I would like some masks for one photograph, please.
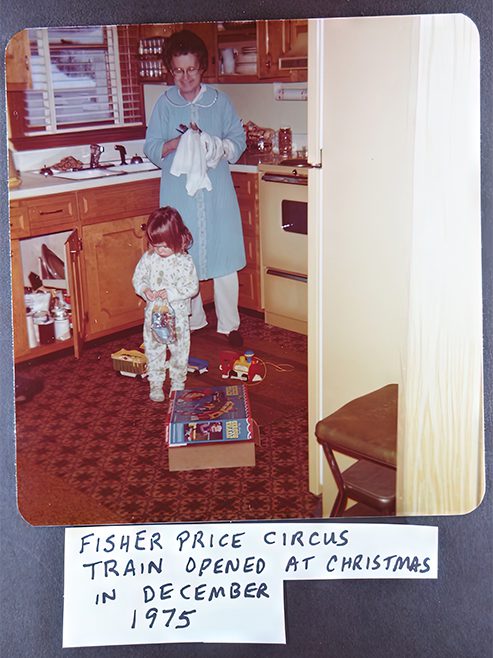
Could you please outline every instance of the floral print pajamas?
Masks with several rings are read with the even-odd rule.
[[[148,360],[148,375],[150,384],[162,386],[166,376],[166,369],[169,369],[172,390],[179,390],[183,388],[186,380],[190,342],[189,316],[190,312],[190,299],[197,294],[199,285],[196,270],[190,255],[181,253],[163,258],[151,250],[143,254],[136,267],[132,282],[135,290],[146,302],[143,336],[146,356]],[[148,288],[153,291],[166,290],[168,298],[167,302],[174,309],[176,326],[176,342],[165,345],[156,340],[151,329],[152,311],[155,304],[162,304],[164,300],[149,301],[143,292]],[[166,358],[168,348],[170,353],[169,362]]]

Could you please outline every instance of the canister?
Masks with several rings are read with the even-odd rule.
[[[67,340],[71,337],[70,330],[70,323],[68,317],[62,317],[58,318],[55,318],[54,323],[54,331],[55,339],[63,341],[63,340]]]
[[[291,128],[287,127],[280,127],[278,133],[278,142],[279,154],[283,156],[291,155],[292,151],[292,133]]]
[[[38,324],[39,338],[40,344],[44,345],[52,343],[55,341],[54,328],[54,322],[51,318],[45,322]]]

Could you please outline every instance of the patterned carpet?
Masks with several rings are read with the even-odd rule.
[[[148,400],[148,382],[121,376],[113,370],[110,355],[122,347],[135,350],[141,343],[140,329],[97,343],[88,343],[80,360],[66,354],[19,366],[17,373],[43,380],[43,390],[31,400],[17,405],[17,456],[19,509],[32,525],[59,525],[304,518],[321,516],[319,499],[308,492],[307,435],[307,398],[306,337],[266,325],[261,319],[243,314],[241,328],[246,343],[266,364],[266,377],[262,382],[249,385],[252,414],[260,428],[261,444],[256,446],[256,467],[230,468],[170,473],[164,439],[165,420],[168,404],[157,404]],[[188,388],[223,384],[218,368],[220,350],[229,349],[226,339],[215,332],[215,317],[209,312],[209,327],[192,335],[192,356],[209,359],[209,373],[188,376]]]

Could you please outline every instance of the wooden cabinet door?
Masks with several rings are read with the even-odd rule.
[[[12,240],[11,245],[12,279],[13,319],[14,343],[14,357],[16,359],[29,352],[26,318],[26,313],[24,299],[24,290],[22,264],[19,240]]]
[[[242,225],[246,257],[246,267],[239,272],[239,307],[261,311],[260,288],[260,246],[258,208],[258,182],[256,174],[233,172],[233,181],[239,204],[242,221]]]
[[[87,336],[93,337],[135,325],[143,321],[144,301],[135,294],[132,284],[132,278],[135,267],[145,248],[145,235],[142,225],[148,220],[146,215],[117,220],[84,226],[82,230],[82,238],[85,275],[85,305],[87,316]]]
[[[67,270],[68,274],[69,291],[71,299],[72,319],[72,327],[74,350],[75,357],[79,359],[86,334],[85,321],[85,316],[83,304],[82,274],[81,257],[81,245],[77,229],[70,234],[65,244],[66,260],[68,266]]]
[[[258,77],[261,79],[266,79],[290,76],[284,72],[280,75],[278,64],[279,57],[283,54],[283,48],[285,36],[284,31],[284,21],[276,20],[262,20],[257,22],[257,65]]]
[[[28,30],[21,30],[12,36],[6,48],[6,85],[8,91],[21,91],[32,87],[32,83],[30,59],[30,50]]]

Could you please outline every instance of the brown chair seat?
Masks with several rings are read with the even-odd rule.
[[[378,511],[383,514],[390,515],[395,513],[396,452],[397,438],[397,402],[398,388],[397,384],[390,384],[375,391],[355,399],[317,423],[315,432],[317,440],[322,447],[338,488],[338,494],[330,515],[339,516],[344,513],[348,498]],[[339,468],[333,450],[359,460],[342,473]]]
[[[353,400],[317,423],[315,433],[318,441],[322,446],[326,441],[332,449],[356,458],[369,460],[391,467],[396,467],[397,422],[397,402],[398,384],[389,384],[377,390]]]

